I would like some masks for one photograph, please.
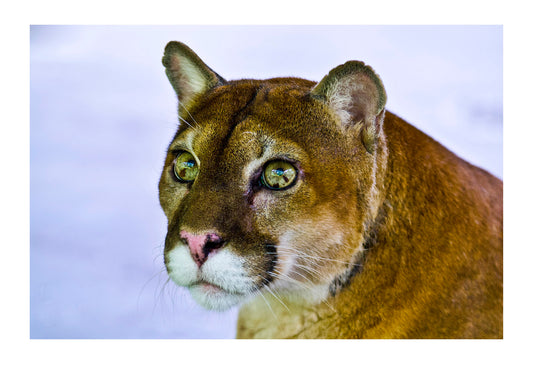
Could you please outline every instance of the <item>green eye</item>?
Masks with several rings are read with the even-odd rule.
[[[291,164],[285,161],[281,160],[277,160],[266,163],[265,167],[261,176],[261,183],[265,186],[270,189],[277,190],[285,189],[291,186],[295,180],[297,175],[297,171],[295,167]]]
[[[196,177],[198,173],[198,165],[194,157],[191,153],[187,152],[181,152],[174,161],[174,173],[178,180],[182,182],[189,182],[193,181]]]

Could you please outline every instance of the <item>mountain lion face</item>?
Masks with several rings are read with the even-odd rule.
[[[177,284],[188,288],[196,301],[208,309],[223,310],[265,293],[310,302],[322,301],[358,267],[361,258],[367,219],[375,217],[377,157],[385,96],[380,80],[370,68],[359,62],[350,62],[332,71],[318,84],[302,79],[288,78],[257,80],[226,81],[206,66],[189,48],[175,41],[167,46],[163,60],[168,76],[178,95],[180,123],[177,133],[169,146],[159,185],[160,202],[168,220],[168,230],[165,241],[165,265],[172,280]]]

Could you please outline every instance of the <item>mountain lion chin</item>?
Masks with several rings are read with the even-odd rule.
[[[249,295],[229,292],[218,286],[205,282],[200,283],[188,287],[190,293],[193,299],[200,305],[208,310],[221,311],[225,311],[229,309],[245,302]]]

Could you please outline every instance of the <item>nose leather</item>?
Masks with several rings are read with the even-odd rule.
[[[190,233],[186,231],[180,232],[181,239],[188,245],[192,258],[200,268],[204,264],[208,257],[211,252],[215,251],[221,247],[223,243],[221,237],[214,233],[209,233],[198,235]]]

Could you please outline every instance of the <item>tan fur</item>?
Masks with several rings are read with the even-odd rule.
[[[380,78],[362,62],[349,62],[332,70],[319,84],[296,78],[226,81],[210,70],[184,45],[171,41],[163,61],[182,106],[179,113],[183,120],[170,146],[159,185],[161,204],[168,219],[168,231],[165,243],[165,259],[168,268],[168,252],[184,242],[179,235],[184,229],[195,234],[214,232],[222,237],[230,251],[247,262],[244,276],[258,286],[259,292],[252,292],[240,311],[237,334],[241,338],[501,338],[503,334],[502,313],[502,182],[490,174],[466,162],[420,131],[384,109],[386,97]],[[257,185],[262,165],[274,159],[285,159],[293,163],[299,173],[296,183],[286,190],[273,191]],[[199,163],[199,174],[192,184],[183,184],[172,178],[175,149],[190,151]],[[194,85],[187,81],[189,75],[178,68],[185,65],[189,72],[196,64],[199,68],[193,75]],[[203,74],[205,83],[196,82]]]

